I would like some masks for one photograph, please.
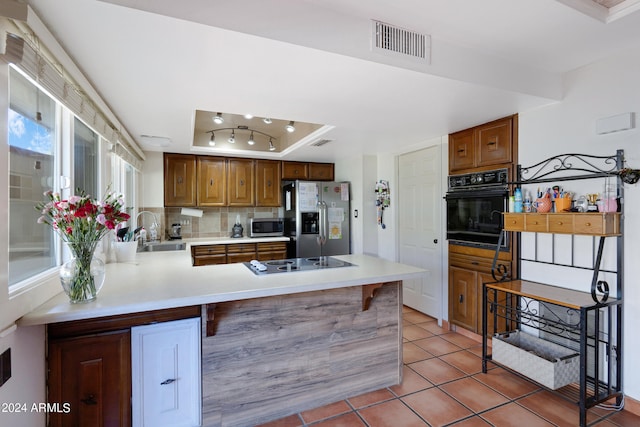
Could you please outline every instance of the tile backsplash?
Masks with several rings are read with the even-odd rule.
[[[203,211],[203,217],[194,217],[182,215],[181,208],[156,208],[142,207],[138,211],[147,210],[152,212],[157,216],[163,231],[162,240],[167,240],[171,225],[175,223],[181,223],[181,234],[185,239],[192,238],[223,237],[230,237],[232,228],[238,216],[247,236],[247,230],[249,218],[277,218],[283,216],[283,208],[271,207],[243,207],[197,208]],[[149,228],[149,217],[141,217],[139,220],[145,228]]]

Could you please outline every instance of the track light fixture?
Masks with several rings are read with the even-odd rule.
[[[268,118],[263,118],[263,122],[266,124],[270,124],[272,123],[272,119]]]
[[[219,111],[213,119],[213,122],[219,125],[220,123],[221,125],[224,121],[224,119],[222,117],[220,112]]]
[[[290,133],[295,132],[294,121],[290,121],[285,127],[286,131]]]
[[[278,139],[275,137],[267,134],[258,130],[249,128],[249,126],[242,125],[232,128],[223,128],[213,129],[206,132],[211,134],[209,145],[211,146],[215,146],[214,132],[231,131],[231,133],[228,139],[228,143],[235,143],[235,133],[236,131],[249,133],[249,137],[247,141],[247,145],[255,145],[256,141],[253,134],[258,134],[268,138],[269,150],[275,152],[276,148],[273,143],[273,139]]]

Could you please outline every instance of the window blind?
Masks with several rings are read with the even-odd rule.
[[[28,75],[54,97],[104,138],[114,145],[112,152],[121,157],[137,169],[141,169],[144,156],[141,149],[121,132],[117,128],[82,90],[65,72],[61,65],[57,64],[48,57],[38,43],[22,36],[24,32],[15,25],[7,32],[5,54],[0,56],[7,62],[17,65]]]

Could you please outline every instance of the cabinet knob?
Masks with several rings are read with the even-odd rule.
[[[80,399],[81,402],[87,405],[97,405],[98,402],[95,400],[95,396],[91,394],[83,399]]]
[[[240,185],[243,186],[244,184],[244,180],[240,180]]]
[[[271,180],[268,180],[267,182],[267,186],[270,187],[271,187],[272,183],[271,185]]]
[[[214,180],[212,178],[210,181],[210,186],[214,186],[213,185]]]
[[[464,298],[463,294],[460,294],[459,297],[459,303],[463,303],[464,302]]]
[[[560,226],[564,224],[562,223],[564,222],[560,221],[556,224]]]
[[[591,225],[592,224],[588,222],[584,224],[586,225],[584,226],[590,227]]]
[[[161,385],[168,385],[176,381],[176,379],[168,379],[164,380],[164,381],[159,384]]]
[[[538,225],[538,221],[534,221],[533,224],[534,225]]]
[[[435,244],[439,243],[438,242],[438,239],[434,239],[433,242]]]

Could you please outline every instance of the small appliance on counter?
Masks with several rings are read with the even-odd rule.
[[[181,224],[179,223],[175,223],[171,225],[171,230],[169,234],[169,240],[180,240],[182,239],[181,232]]]
[[[284,235],[284,218],[250,218],[249,227],[249,237],[279,237]]]
[[[233,227],[232,226],[232,231],[231,238],[242,238],[243,236],[243,227],[240,222],[240,216],[238,215],[236,219],[236,221]]]

